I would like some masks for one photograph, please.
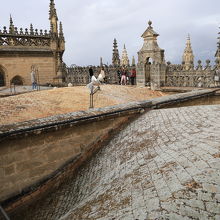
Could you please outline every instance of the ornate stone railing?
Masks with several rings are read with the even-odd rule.
[[[9,32],[4,26],[3,30],[4,31],[0,30],[0,46],[29,46],[44,47],[48,47],[50,46],[51,34],[47,32],[47,30],[46,29],[43,33],[43,30],[38,31],[38,29],[36,29],[34,30],[32,26],[28,32],[28,29],[27,28],[23,30],[21,27],[19,32],[16,26],[13,30],[9,30]]]
[[[166,73],[165,82],[165,86],[176,87],[203,87],[205,88],[214,87],[219,83],[220,73],[220,68],[218,60],[216,60],[216,64],[212,67],[210,64],[210,60],[206,60],[206,65],[202,66],[200,59],[197,66],[195,67],[192,65],[187,71],[184,66],[185,65],[172,65],[168,62]]]

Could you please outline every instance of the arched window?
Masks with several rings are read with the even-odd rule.
[[[148,64],[148,65],[153,63],[153,59],[150,57],[149,56],[146,60],[146,64]]]
[[[11,83],[15,85],[23,85],[23,80],[21,76],[17,75],[11,79]]]

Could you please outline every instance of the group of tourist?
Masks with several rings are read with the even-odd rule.
[[[98,79],[98,80],[102,82],[106,82],[105,71],[104,72],[104,67],[102,67],[99,74]],[[91,80],[89,80],[91,83],[92,79],[97,80],[94,75],[94,73],[92,67],[90,67],[89,70],[89,78]]]
[[[121,85],[129,85],[127,84],[135,85],[136,73],[136,69],[134,68],[131,69],[131,71],[127,71],[129,70],[127,69],[123,67],[123,68],[118,69],[117,71],[118,81],[119,79],[118,83]],[[102,67],[100,71],[99,76],[98,78],[102,78],[104,83],[105,81],[106,83],[105,70],[104,72],[104,67]],[[92,77],[94,77],[94,73],[92,67],[90,67],[89,70],[89,74],[90,82],[92,81]]]
[[[123,67],[122,69],[118,69],[117,73],[119,81],[119,84],[122,85],[126,85],[128,84],[135,85],[136,73],[136,69],[134,68],[131,69],[131,72],[130,72],[125,68]]]

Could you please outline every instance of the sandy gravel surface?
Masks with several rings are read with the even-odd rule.
[[[58,88],[50,90],[44,91],[37,91],[20,95],[3,98],[0,99],[0,125],[7,124],[41,118],[53,115],[72,112],[76,111],[87,110],[89,107],[89,90],[84,86],[77,86],[79,87],[74,87]],[[114,105],[133,101],[138,100],[145,100],[156,97],[162,96],[168,94],[157,91],[152,91],[147,88],[141,88],[129,86],[111,85],[103,85],[98,93],[94,97],[94,104],[96,108]]]

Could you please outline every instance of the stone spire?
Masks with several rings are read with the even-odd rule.
[[[100,58],[100,67],[104,66],[103,65],[103,61],[101,56]]]
[[[50,0],[49,16],[50,21],[54,16],[58,21],[58,19],[55,6],[54,0]]]
[[[11,14],[10,15],[10,22],[9,31],[10,33],[14,33],[15,29],[13,22],[13,20]]]
[[[116,39],[114,39],[113,45],[113,49],[112,64],[114,66],[119,66],[120,65],[120,61],[118,48]]]
[[[54,33],[58,33],[58,29],[57,24],[58,19],[55,6],[54,0],[50,0],[49,13],[49,18],[51,26],[51,32]]]
[[[217,61],[218,60],[220,63],[220,32],[218,33],[219,35],[219,37],[217,38],[218,40],[217,46],[218,44],[217,49],[215,56]]]
[[[129,61],[127,51],[124,43],[124,48],[122,52],[121,64],[120,62],[121,66],[129,66]]]
[[[59,38],[61,41],[65,41],[64,34],[63,33],[63,29],[62,22],[60,22],[59,27]]]
[[[133,55],[132,60],[132,66],[135,66],[135,59]]]
[[[190,35],[188,35],[186,45],[186,49],[185,47],[184,53],[182,59],[183,59],[183,63],[185,70],[188,70],[193,66],[194,62],[194,58],[193,51],[191,46]]]

